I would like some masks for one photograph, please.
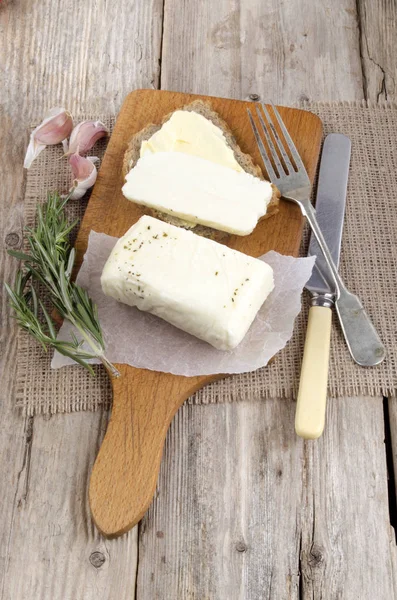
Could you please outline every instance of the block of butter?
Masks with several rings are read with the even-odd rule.
[[[152,153],[172,151],[198,156],[238,171],[244,171],[235,158],[232,148],[228,144],[223,131],[210,120],[194,111],[176,110],[171,116],[149,139],[142,142],[140,152],[140,157]]]
[[[116,244],[105,265],[101,278],[103,293],[119,301],[160,317],[175,326],[197,337],[222,350],[231,350],[241,342],[261,306],[274,287],[272,268],[262,261],[251,257],[211,240],[148,216],[142,216]]]
[[[190,222],[197,223],[223,231],[239,235],[247,235],[252,232],[260,218],[265,215],[273,193],[271,184],[244,171],[238,171],[198,156],[181,152],[165,151],[144,154],[127,175],[122,191],[126,198],[137,203]]]

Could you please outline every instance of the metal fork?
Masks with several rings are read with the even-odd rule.
[[[257,105],[256,108],[261,130],[269,148],[269,153],[265,147],[261,135],[249,108],[247,111],[258,146],[270,180],[280,191],[282,197],[298,204],[303,214],[307,219],[320,247],[333,278],[335,285],[335,305],[349,350],[354,360],[362,366],[373,366],[380,363],[385,358],[385,349],[375,329],[358,297],[348,291],[339,274],[316,219],[314,208],[310,201],[311,183],[299,154],[277,109],[272,102],[273,111],[295,166],[292,163],[283,142],[277,132],[276,127],[265,105],[261,104],[267,123]],[[284,165],[280,159],[279,154],[282,158]]]

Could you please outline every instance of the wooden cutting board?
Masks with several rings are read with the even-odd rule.
[[[89,492],[89,500],[94,522],[105,536],[117,536],[129,530],[142,518],[150,504],[155,490],[165,437],[172,418],[183,402],[197,390],[218,377],[204,376],[190,378],[135,368],[125,365],[116,365],[122,374],[119,379],[113,379],[113,408],[108,428],[92,471]],[[250,154],[256,163],[263,166],[245,109],[253,104],[242,101],[155,90],[137,90],[128,95],[123,104],[105,154],[79,233],[76,245],[79,265],[85,252],[90,229],[119,237],[143,214],[138,206],[126,200],[120,191],[123,183],[122,168],[123,155],[130,137],[150,123],[160,123],[165,115],[198,98],[208,101],[213,109],[227,122],[243,152]],[[246,237],[230,236],[227,245],[253,256],[259,256],[272,249],[287,255],[297,255],[301,239],[303,220],[299,208],[290,202],[281,201],[279,213],[275,216],[260,222],[252,234]],[[314,176],[319,155],[323,125],[318,117],[306,111],[280,107],[280,113],[296,145],[311,178]]]

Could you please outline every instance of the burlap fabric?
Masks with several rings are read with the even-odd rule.
[[[397,286],[397,154],[396,150],[397,128],[397,107],[392,105],[372,106],[365,104],[316,104],[305,104],[305,108],[319,115],[324,124],[324,133],[343,132],[352,139],[352,157],[340,269],[349,289],[360,296],[387,348],[387,358],[379,367],[362,369],[351,360],[335,317],[332,335],[329,382],[330,396],[370,395],[375,396],[395,394],[397,387],[397,304],[395,298]],[[44,354],[39,346],[23,332],[19,336],[18,361],[15,392],[17,405],[27,414],[67,412],[82,410],[93,410],[111,403],[111,388],[106,374],[102,367],[96,367],[96,378],[79,366],[67,367],[56,371],[50,370],[50,356]],[[303,297],[303,309],[296,323],[293,337],[285,349],[277,355],[272,364],[253,373],[233,376],[205,387],[188,401],[196,403],[206,403],[261,399],[272,397],[291,398],[296,397],[306,327],[308,296]],[[33,223],[37,201],[44,201],[48,189],[66,191],[71,183],[67,162],[59,159],[62,153],[59,147],[46,149],[28,172],[25,200],[25,215],[27,225]],[[69,206],[70,216],[82,217],[86,203],[79,201]],[[115,122],[112,117],[98,116],[111,128]],[[96,154],[102,156],[106,146],[102,144]],[[301,251],[305,254],[306,244],[304,239]]]

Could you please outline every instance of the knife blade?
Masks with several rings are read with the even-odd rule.
[[[295,420],[295,429],[297,434],[306,439],[314,439],[319,437],[324,429],[327,392],[329,353],[332,318],[332,309],[335,293],[335,284],[322,253],[313,234],[310,240],[308,255],[317,257],[312,275],[306,286],[312,297],[312,305],[310,309],[302,365]],[[324,141],[319,173],[316,201],[316,217],[332,256],[334,263],[338,267],[340,253],[344,218],[351,147],[350,139],[342,134],[329,134]]]
[[[338,268],[340,254],[345,208],[351,149],[351,140],[343,134],[331,133],[325,139],[321,158],[316,199],[316,217],[332,256],[334,263]],[[310,239],[308,256],[316,256],[316,263],[311,277],[306,286],[310,293],[319,295],[335,293],[335,286],[323,255],[313,234]]]

